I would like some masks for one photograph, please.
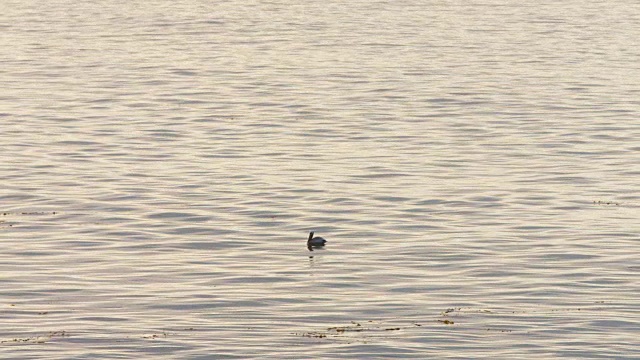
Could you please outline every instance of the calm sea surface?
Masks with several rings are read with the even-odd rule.
[[[640,6],[637,1],[433,1],[245,1],[161,0],[139,1],[4,0],[0,6],[0,358],[5,359],[242,359],[533,358],[640,359]],[[328,239],[327,247],[311,252],[305,247],[309,230]]]

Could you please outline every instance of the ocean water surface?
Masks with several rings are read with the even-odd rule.
[[[106,0],[89,3],[59,0],[46,2],[5,0],[0,6],[0,228],[0,357],[10,359],[77,359],[372,358],[505,359],[523,358],[640,359],[640,66],[640,5],[631,1],[579,1],[525,3],[515,0],[474,2],[420,1],[204,1],[194,0],[130,2]],[[309,251],[305,244],[309,230],[328,239],[326,248]]]

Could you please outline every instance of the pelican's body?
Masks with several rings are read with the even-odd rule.
[[[314,237],[314,232],[310,232],[309,237],[307,243],[308,248],[315,247],[321,247],[328,241],[321,237]]]

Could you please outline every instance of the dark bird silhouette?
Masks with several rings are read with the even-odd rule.
[[[313,251],[314,246],[316,248],[323,247],[327,242],[327,240],[321,237],[314,237],[314,233],[313,231],[309,233],[309,236],[307,242],[307,246],[310,251]]]

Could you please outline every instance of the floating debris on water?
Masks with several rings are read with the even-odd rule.
[[[45,335],[28,337],[22,338],[15,338],[8,340],[4,340],[0,341],[0,343],[32,343],[40,344],[45,343],[49,341],[54,338],[63,337],[67,337],[70,335],[66,331],[54,331],[50,332]]]
[[[141,337],[145,339],[150,339],[165,338],[167,337],[167,333],[165,332],[160,333],[162,334],[157,334],[145,335]]]
[[[54,211],[50,212],[41,211],[29,212],[10,212],[4,211],[6,212],[0,212],[1,216],[18,215],[55,215],[59,213],[59,212]]]
[[[603,201],[599,200],[595,201],[594,199],[593,204],[600,205],[609,205],[620,206],[620,204],[619,202],[611,201]]]
[[[315,338],[325,338],[327,335],[323,333],[318,333],[310,332],[308,333],[304,333],[300,336],[306,337]]]
[[[480,309],[457,307],[447,308],[429,320],[423,321],[407,321],[404,326],[398,319],[394,319],[394,324],[390,326],[379,321],[370,320],[364,321],[351,321],[351,325],[329,327],[324,330],[293,333],[298,336],[329,340],[356,341],[365,342],[370,339],[381,338],[386,338],[390,336],[389,332],[402,330],[415,331],[430,324],[434,327],[440,325],[447,325],[446,328],[470,331],[481,331],[501,333],[527,333],[527,331],[504,328],[502,322],[505,316],[536,313],[581,312],[586,310],[597,311],[605,308],[601,306],[557,308],[518,310],[510,310],[504,309],[500,310]],[[489,325],[464,326],[465,322],[469,324],[477,324],[479,320]],[[606,301],[595,301],[594,304],[603,305]]]
[[[492,331],[496,332],[509,333],[513,331],[514,330],[495,329],[491,328],[487,328],[486,331]]]
[[[462,309],[459,307],[457,308],[449,308],[442,312],[442,315],[445,316],[447,316],[445,315],[451,313],[455,311],[459,311]]]

